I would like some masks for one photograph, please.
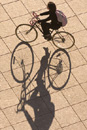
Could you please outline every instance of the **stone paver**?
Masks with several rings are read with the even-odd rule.
[[[87,22],[86,24],[87,17],[87,13],[83,13],[85,14],[82,14],[78,16],[83,25],[87,28]]]
[[[80,83],[87,82],[87,77],[86,79],[87,73],[87,65],[83,65],[85,66],[81,66],[76,68],[72,70],[72,72],[78,81]]]
[[[38,37],[35,41],[30,44],[32,48],[34,56],[34,66],[31,74],[29,78],[25,84],[21,83],[17,83],[13,78],[11,74],[10,64],[11,62],[11,57],[13,50],[18,43],[21,41],[16,37],[15,32],[15,28],[20,24],[24,23],[28,24],[32,16],[32,11],[36,11],[38,14],[44,11],[48,11],[47,10],[46,4],[50,1],[48,0],[0,0],[0,130],[33,130],[31,129],[38,130],[87,130],[87,0],[54,0],[57,6],[57,8],[65,13],[68,19],[68,24],[64,27],[59,30],[63,31],[64,30],[74,35],[75,41],[75,45],[67,51],[70,57],[71,61],[71,74],[68,82],[64,88],[60,91],[53,89],[49,82],[48,77],[48,71],[46,71],[45,76],[45,82],[36,80],[35,81],[36,77],[41,76],[42,72],[44,68],[41,67],[42,56],[44,60],[45,52],[43,47],[49,47],[50,57],[57,48],[53,45],[51,41],[46,41],[38,30]],[[66,72],[62,79],[58,80],[61,76],[59,75],[55,81],[55,85],[60,85],[60,83],[64,81],[66,77]],[[31,62],[31,56],[29,57],[25,57],[26,63],[32,63]],[[65,58],[65,66],[63,69],[67,68],[68,64],[66,67],[67,62]],[[28,70],[31,64],[27,64],[27,68]],[[19,70],[16,65],[14,70]],[[30,54],[27,50],[26,55]],[[44,76],[40,78],[44,80]],[[39,18],[46,18],[44,16]],[[18,57],[22,56],[23,53]],[[23,104],[25,109],[20,109],[24,107]],[[35,74],[38,72],[38,75]],[[42,71],[40,72],[41,68]],[[22,61],[21,64],[22,66]]]
[[[0,129],[6,127],[10,125],[10,124],[3,112],[0,110]]]
[[[17,44],[18,43],[21,41],[16,37],[15,33],[14,35],[4,38],[3,37],[4,44],[6,44],[11,52],[12,52],[15,47]],[[2,47],[4,46],[3,44]]]
[[[72,68],[75,68],[82,65],[86,64],[86,62],[84,58],[78,50],[74,50],[76,51],[73,51],[69,53],[71,58]],[[78,56],[78,61],[77,59]],[[77,57],[76,58],[76,56],[77,56]]]
[[[81,49],[80,50],[81,53],[86,60],[87,62],[87,56],[86,58],[87,53],[86,49],[87,51],[87,47],[85,47],[83,51],[83,48]]]
[[[87,12],[87,7],[86,9],[87,3],[87,1],[85,0],[78,1],[76,0],[71,0],[69,3],[70,6],[77,15],[81,13],[83,13]]]
[[[7,36],[15,34],[15,26],[13,22],[10,20],[8,20],[6,21],[0,23],[0,28],[1,32],[0,30],[0,36],[3,37],[7,37]],[[9,28],[10,28],[10,29],[9,30]]]
[[[74,33],[79,31],[84,30],[84,27],[76,16],[72,16],[74,17],[70,17],[68,20],[68,24],[64,27],[66,31],[71,32],[69,33]],[[77,25],[78,25],[78,26],[77,27]]]
[[[1,64],[0,69],[1,72],[5,72],[10,70],[10,65],[11,53],[10,53],[6,55],[2,55],[0,58],[0,66]],[[8,63],[9,63],[9,64],[8,65]]]
[[[63,96],[61,92],[56,92],[58,93],[53,93],[51,96],[51,100],[54,105],[55,103],[55,110],[57,110],[61,108],[63,108],[69,106],[68,102],[66,100]],[[50,103],[48,106],[48,99],[49,101],[48,95],[43,98],[43,99],[46,103],[51,111],[53,111],[51,105],[50,107]],[[56,98],[55,99],[55,97],[56,97]]]
[[[76,114],[71,107],[67,107],[65,108],[55,112],[55,114],[56,118],[62,127],[67,126],[70,124],[72,124],[78,122],[79,120],[78,116]]]
[[[76,112],[80,118],[82,120],[86,120],[87,118],[86,112],[87,106],[87,101],[80,103],[73,106],[73,108]]]
[[[87,94],[87,86],[86,88],[87,84],[87,83],[84,83],[80,85],[82,86],[82,87]]]
[[[0,72],[0,91],[10,88],[9,84],[8,83],[2,74]],[[3,86],[3,87],[2,88],[2,86]]]
[[[63,93],[71,105],[74,104],[81,102],[85,100],[87,100],[87,96],[81,87],[78,85],[79,86],[72,87],[64,90]]]
[[[20,130],[18,129],[25,130],[23,129],[27,130],[30,129],[28,130],[32,130],[31,127],[31,125],[27,122],[29,121],[26,121],[19,123],[15,125],[13,125],[13,126],[15,130]],[[36,126],[33,124],[32,125],[32,126],[34,130],[38,130]]]
[[[31,15],[29,14],[27,14],[22,16],[14,18],[13,19],[13,20],[16,25],[16,26],[20,24],[27,23],[25,24],[29,24],[30,18],[31,20]]]
[[[0,16],[0,22],[4,21],[5,20],[9,19],[9,17],[1,5],[0,6],[0,13],[1,11]]]
[[[87,30],[84,30],[73,34],[75,38],[75,44],[77,48],[83,48],[84,46],[84,50],[87,45],[86,39],[87,35]]]
[[[18,100],[14,93],[11,89],[9,89],[5,91],[1,91],[0,94],[0,108],[2,108],[2,109],[10,106],[15,105],[18,103]]]
[[[4,109],[4,112],[6,116],[10,122],[11,124],[15,124],[23,121],[27,119],[26,118],[23,112],[18,112],[20,113],[15,112],[17,111],[17,106],[15,106],[8,108]]]
[[[9,126],[10,127],[6,127],[1,130],[14,130],[13,127]]]
[[[77,123],[72,125],[71,125],[67,127],[63,128],[63,130],[70,130],[68,129],[73,130],[81,130],[79,129],[84,130],[86,130],[85,126],[80,122]]]
[[[2,40],[1,38],[0,40],[0,55],[2,55],[8,53],[9,53],[9,51],[7,47],[3,41]]]
[[[83,121],[83,122],[87,129],[87,120]]]
[[[11,18],[17,17],[23,15],[27,14],[28,13],[26,9],[20,1],[16,1],[18,2],[14,2],[9,4],[4,5],[4,7],[8,13]],[[12,10],[12,11],[11,12],[11,10]]]
[[[74,13],[67,3],[62,3],[64,4],[58,4],[57,7],[58,9],[63,11],[66,15],[68,18],[74,16],[75,14]]]

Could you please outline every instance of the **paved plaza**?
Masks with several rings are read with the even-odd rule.
[[[32,79],[40,68],[40,62],[42,58],[45,54],[43,47],[48,47],[51,54],[57,49],[52,43],[51,41],[47,41],[43,38],[41,33],[38,31],[39,35],[36,41],[35,41],[30,44],[32,48],[34,55],[34,66],[31,74],[29,78],[26,82],[26,84],[18,83],[14,80],[11,74],[10,64],[12,52],[15,47],[20,41],[15,34],[15,29],[19,24],[28,23],[31,18],[32,11],[36,11],[38,14],[42,12],[47,10],[46,6],[49,0],[0,0],[0,130],[87,130],[87,0],[53,0],[57,6],[57,8],[65,13],[68,19],[68,24],[64,28],[64,30],[70,33],[74,36],[75,40],[75,45],[71,48],[66,50],[70,56],[71,62],[71,73],[69,81],[66,85],[61,91],[55,90],[50,86],[48,89],[45,89],[42,80],[41,82],[35,81],[36,76],[33,80]],[[46,70],[45,81],[45,87],[48,88],[49,84],[47,73]],[[28,87],[25,94],[23,90],[23,85],[29,86]],[[41,96],[35,88],[39,85],[40,87]],[[21,105],[26,101],[24,108],[25,109],[21,109]],[[31,80],[33,81],[30,83]]]

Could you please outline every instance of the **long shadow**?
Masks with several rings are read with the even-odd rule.
[[[28,93],[26,91],[30,84],[31,84],[32,80],[31,81],[28,85],[27,87],[26,83],[25,81],[22,85],[22,89],[21,94],[20,101],[17,107],[17,112],[19,111],[23,111],[32,129],[33,130],[37,129],[40,130],[49,130],[50,127],[53,119],[54,117],[54,108],[55,108],[53,103],[51,102],[51,98],[49,92],[46,88],[45,83],[45,72],[48,66],[48,59],[50,55],[49,51],[48,53],[48,48],[45,48],[44,46],[45,54],[42,58],[40,64],[40,68],[36,74],[35,76],[37,75],[36,79],[35,80],[37,84],[37,86],[32,90]],[[26,105],[29,106],[31,106],[34,112],[34,118],[32,118],[30,114],[28,109],[26,109]],[[26,95],[32,92],[32,94],[28,100],[26,99]],[[24,78],[26,78],[25,75],[25,66],[23,69]],[[50,111],[47,107],[48,104],[52,109],[52,111]],[[43,99],[44,99],[44,95],[46,95],[45,97],[46,101],[46,105],[45,103]],[[21,109],[19,109],[19,105],[21,104]]]
[[[68,82],[70,78],[71,70],[71,62],[70,57],[68,53],[65,49],[58,49],[54,51],[50,58],[48,68],[48,76],[49,82],[52,88],[56,90],[60,90],[64,88]]]
[[[11,73],[15,81],[19,83],[22,83],[27,80],[32,72],[34,63],[34,54],[31,46],[27,42],[23,42],[23,41],[19,43],[18,43],[14,49],[11,56],[10,69],[11,67]],[[24,63],[29,69],[26,71],[25,69],[26,74],[25,72],[26,77],[24,78],[23,78],[21,70],[21,67],[23,71],[24,67]]]

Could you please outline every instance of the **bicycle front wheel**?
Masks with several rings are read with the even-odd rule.
[[[38,35],[36,29],[35,28],[28,24],[20,24],[20,26],[19,24],[15,30],[15,33],[19,40],[27,42],[32,42],[36,40]]]
[[[56,47],[64,49],[68,49],[72,47],[74,44],[75,43],[75,39],[74,39],[73,35],[70,34],[70,33],[63,31],[59,31],[61,32],[56,32],[53,36],[53,40],[52,38],[53,43]]]
[[[32,49],[30,45],[26,42],[21,42],[14,48],[11,58],[11,73],[15,81],[19,83],[22,83],[28,79],[32,71],[34,62],[34,57]]]
[[[62,49],[57,49],[52,55],[49,62],[48,71],[48,77],[50,84],[51,85],[53,89],[58,90],[60,90],[65,87],[69,80],[71,71],[71,63],[70,58],[66,50]]]

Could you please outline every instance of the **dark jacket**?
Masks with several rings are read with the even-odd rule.
[[[45,19],[39,20],[41,23],[42,21],[45,22],[51,20],[51,24],[52,26],[56,26],[60,24],[61,24],[57,19],[56,13],[54,12],[48,11],[40,14],[41,16],[44,15],[50,15]]]

